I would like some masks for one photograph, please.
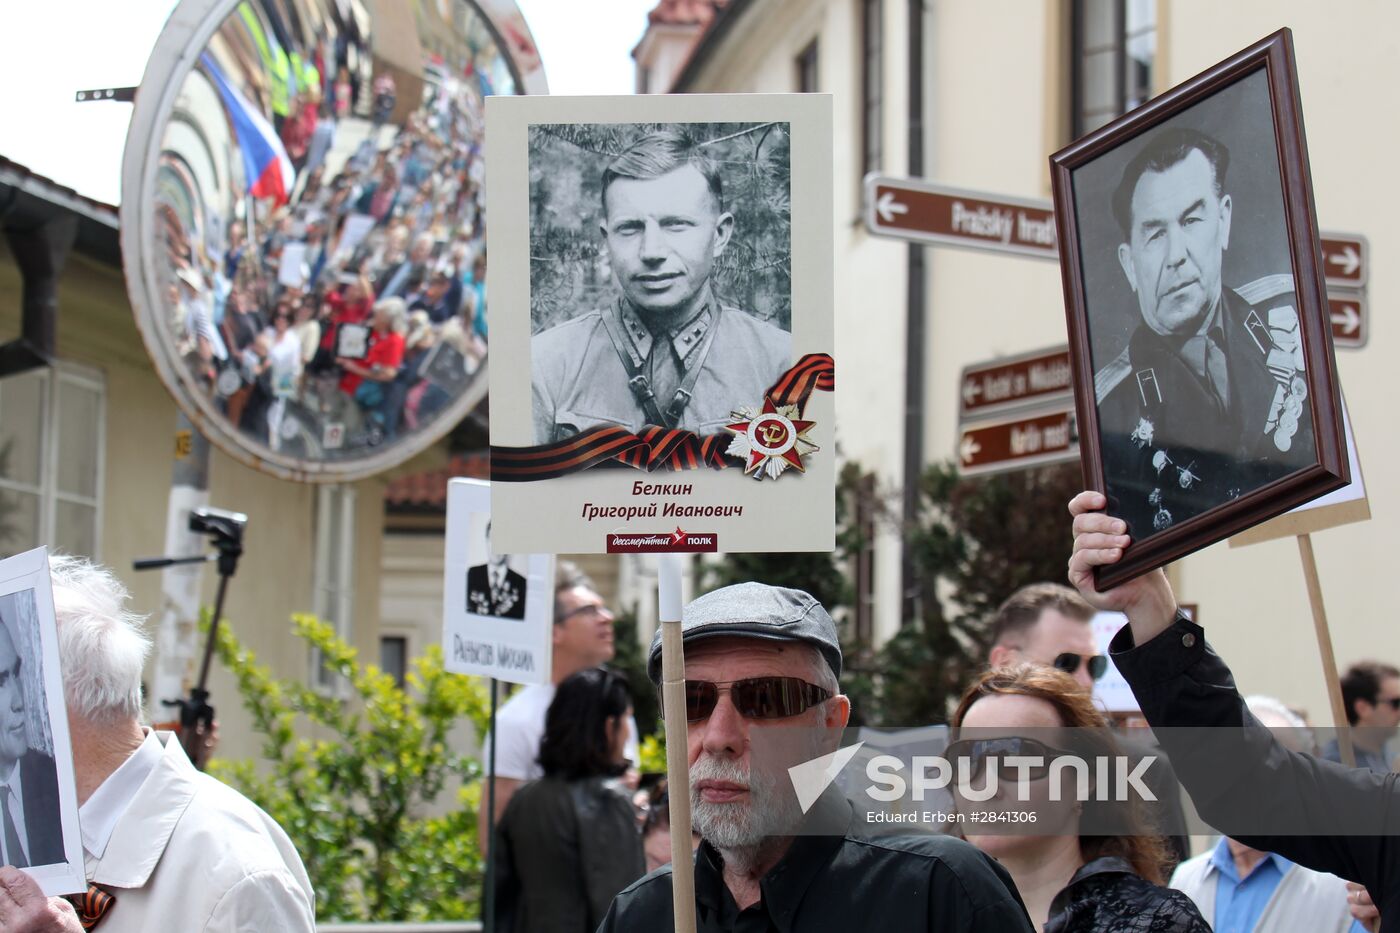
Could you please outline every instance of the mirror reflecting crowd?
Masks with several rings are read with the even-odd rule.
[[[483,129],[484,95],[514,90],[509,73],[491,69],[489,41],[475,66],[460,71],[429,61],[417,75],[382,61],[353,27],[337,33],[331,20],[307,44],[266,4],[244,4],[223,25],[184,86],[194,119],[208,123],[208,141],[227,140],[228,152],[197,152],[174,120],[167,127],[157,210],[164,305],[162,325],[194,388],[240,432],[270,450],[299,460],[341,459],[372,451],[433,421],[466,391],[486,355]],[[227,163],[229,191],[208,191],[201,160]],[[288,61],[262,56],[270,44]],[[206,97],[218,106],[197,108]]]

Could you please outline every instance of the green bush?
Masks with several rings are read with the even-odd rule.
[[[241,790],[284,828],[299,851],[315,888],[319,920],[398,921],[472,919],[478,917],[484,865],[477,848],[476,811],[481,765],[448,747],[448,731],[463,717],[485,734],[490,702],[483,681],[446,672],[437,645],[415,662],[404,690],[375,666],[360,663],[353,648],[337,637],[331,627],[306,614],[292,618],[295,633],[320,651],[326,666],[348,682],[353,696],[348,702],[326,696],[297,681],[274,679],[224,626],[217,641],[221,660],[235,674],[244,703],[263,739],[264,763],[215,761],[210,772]],[[456,807],[444,817],[423,815],[452,779],[462,780]]]

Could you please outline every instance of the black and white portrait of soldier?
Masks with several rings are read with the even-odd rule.
[[[533,416],[537,444],[561,440],[598,425],[615,425],[634,431],[651,424],[705,435],[719,432],[740,407],[755,407],[792,362],[790,283],[771,274],[789,268],[787,124],[671,124],[613,127],[583,139],[590,125],[551,133],[551,127],[531,126],[532,223],[573,213],[567,203],[550,203],[596,192],[597,200],[586,206],[597,225],[590,231],[532,230],[532,336],[530,349]],[[574,143],[587,173],[575,187],[563,184],[551,172],[552,160],[569,154]],[[558,266],[579,255],[596,260],[560,289]],[[534,256],[543,248],[551,268],[537,274]],[[766,313],[743,303],[748,299],[769,305]]]
[[[494,553],[491,547],[490,535],[491,524],[487,520],[484,540],[486,563],[469,566],[467,576],[466,603],[467,611],[474,614],[520,620],[524,620],[527,588],[525,576],[510,568],[510,555]]]
[[[41,684],[37,630],[32,638],[21,638],[18,627],[33,619],[33,591],[27,590],[0,597],[0,850],[5,864],[21,868],[60,863],[65,861],[57,771],[53,756],[33,746],[30,740],[46,734],[47,711]]]
[[[1086,276],[1086,295],[1096,368],[1095,385],[1109,512],[1125,520],[1134,539],[1141,540],[1310,465],[1316,460],[1303,351],[1270,123],[1237,119],[1244,105],[1228,100],[1207,100],[1079,170],[1114,171],[1111,195],[1093,203],[1077,194],[1081,227],[1110,220],[1112,240],[1100,233],[1099,258],[1111,248],[1112,270],[1100,276],[1117,277],[1117,294]],[[1211,133],[1198,128],[1197,110],[1214,104]],[[1236,86],[1216,95],[1221,98],[1250,91]],[[1222,139],[1232,121],[1237,142]],[[1116,166],[1100,165],[1121,154]]]

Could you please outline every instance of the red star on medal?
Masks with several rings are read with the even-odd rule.
[[[745,473],[762,480],[765,476],[776,479],[790,466],[805,472],[802,456],[819,450],[806,435],[816,422],[800,419],[797,405],[776,406],[770,398],[765,397],[762,411],[745,410],[736,413],[736,417],[747,419],[727,425],[725,429],[735,435],[725,453],[746,460]]]

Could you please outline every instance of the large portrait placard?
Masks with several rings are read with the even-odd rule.
[[[1,796],[0,863],[22,868],[36,880],[47,896],[85,892],[84,862],[72,752],[60,665],[56,622],[46,548],[40,548],[0,561],[0,781],[9,791]]]
[[[1097,586],[1108,587],[1232,535],[1348,482],[1329,318],[1290,34],[1284,29],[1051,156],[1053,181],[1085,477],[1090,487],[1106,494],[1109,513],[1126,521],[1132,540],[1121,561],[1096,573]]]
[[[797,551],[831,549],[834,539],[834,496],[831,100],[823,95],[685,95],[605,98],[490,98],[487,103],[491,373],[492,504],[494,545],[511,552]]]

